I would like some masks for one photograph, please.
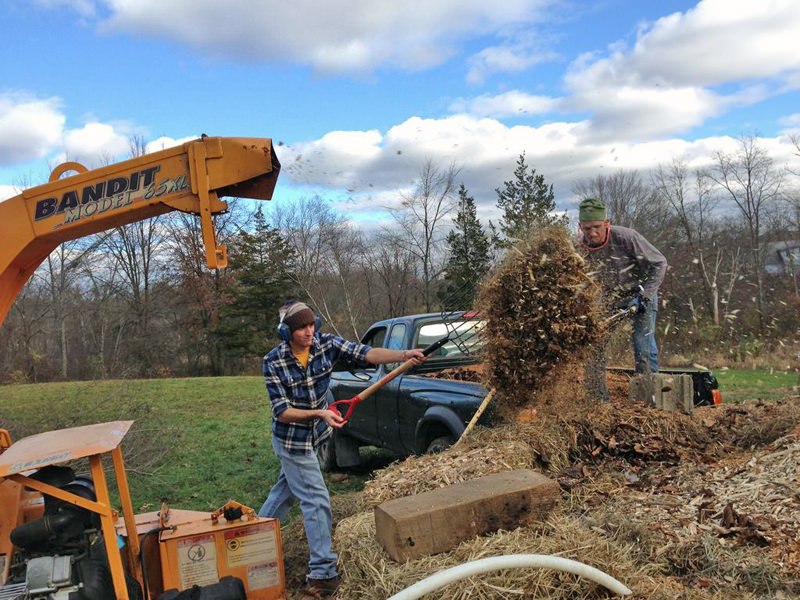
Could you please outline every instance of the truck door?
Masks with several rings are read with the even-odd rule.
[[[350,365],[340,368],[338,364],[333,375],[337,384],[335,399],[340,400],[352,398],[374,383],[384,374],[382,366],[370,365],[366,368],[354,368]],[[377,438],[376,394],[362,402],[357,406],[345,428],[353,437],[373,444],[377,444]],[[384,347],[387,331],[387,327],[376,327],[363,336],[362,343],[375,347]],[[351,373],[349,369],[354,369]]]
[[[398,421],[398,402],[400,385],[406,375],[401,375],[375,393],[375,414],[377,429],[377,435],[381,446],[402,452],[403,446],[400,439],[400,429]],[[407,325],[403,323],[394,323],[391,328],[386,344],[387,349],[401,350],[406,348]],[[383,366],[384,373],[388,373],[402,363],[390,363]]]

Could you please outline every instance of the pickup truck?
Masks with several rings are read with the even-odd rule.
[[[478,328],[473,314],[463,313],[462,321],[449,315],[446,323],[441,313],[427,313],[383,320],[372,325],[361,339],[362,343],[375,347],[398,349],[425,348],[444,337],[456,327],[467,333],[447,342],[429,356],[425,362],[400,375],[356,406],[348,422],[342,429],[335,430],[329,441],[318,449],[318,458],[324,471],[359,465],[359,446],[377,446],[403,456],[441,451],[458,439],[488,392],[482,385],[469,381],[442,378],[446,372],[462,372],[480,364]],[[328,392],[328,403],[352,398],[392,371],[400,363],[357,368],[351,363],[340,361],[334,365]],[[712,372],[704,369],[680,369],[664,368],[662,372],[687,374],[692,375],[696,405],[719,403],[718,384]],[[477,423],[483,425],[491,424],[495,416],[490,406]]]
[[[402,456],[440,451],[458,439],[487,393],[486,389],[477,383],[444,379],[430,376],[448,369],[468,367],[479,363],[480,359],[470,348],[469,338],[478,331],[468,320],[460,321],[449,314],[446,324],[441,313],[428,313],[387,319],[373,324],[361,339],[362,343],[375,347],[398,349],[424,348],[446,336],[448,331],[465,322],[467,333],[458,337],[459,344],[449,341],[430,355],[426,361],[396,378],[358,404],[344,428],[335,431],[330,441],[317,451],[323,470],[359,465],[358,447],[365,445],[382,447]],[[355,368],[353,364],[341,361],[334,365],[328,393],[328,402],[349,399],[379,380],[399,364],[372,365],[368,368]],[[490,423],[492,411],[487,409],[478,424]]]

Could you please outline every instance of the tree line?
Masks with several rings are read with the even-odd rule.
[[[200,227],[194,216],[172,213],[63,244],[40,266],[17,300],[0,331],[0,382],[33,382],[75,379],[214,375],[258,373],[261,356],[276,342],[277,308],[291,297],[313,304],[329,330],[354,340],[371,322],[395,315],[470,307],[481,281],[515,242],[537,227],[564,226],[575,232],[576,224],[557,212],[553,187],[521,154],[508,180],[495,190],[498,222],[480,222],[476,200],[459,180],[459,165],[438,165],[431,160],[422,165],[415,186],[391,212],[391,223],[374,232],[360,229],[320,196],[253,209],[249,203],[231,200],[229,212],[216,218],[219,240],[229,246],[229,268],[217,272],[205,268]],[[795,189],[799,172],[777,165],[755,137],[742,136],[734,153],[716,152],[712,164],[699,170],[678,159],[647,172],[626,170],[577,181],[571,190],[577,197],[595,196],[606,202],[613,223],[637,229],[664,253],[670,265],[660,296],[659,340],[666,354],[690,356],[699,350],[733,359],[779,347],[797,350],[800,327],[800,197]],[[800,142],[795,137],[793,144],[800,158]]]

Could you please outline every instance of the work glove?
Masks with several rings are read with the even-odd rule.
[[[629,300],[626,306],[627,309],[631,309],[635,308],[635,313],[638,314],[646,312],[649,299],[641,293],[637,293],[631,300]]]

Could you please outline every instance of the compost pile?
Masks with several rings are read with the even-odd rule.
[[[532,422],[512,422],[490,429],[482,428],[442,454],[407,458],[377,472],[364,489],[362,501],[349,516],[341,515],[334,534],[344,584],[337,597],[382,600],[440,570],[480,558],[518,553],[553,554],[587,563],[626,583],[638,598],[665,600],[679,598],[708,600],[798,597],[800,588],[800,407],[795,400],[747,403],[696,409],[693,415],[671,413],[637,404],[614,391],[625,387],[609,379],[613,402],[567,416],[543,412]],[[531,467],[561,483],[561,503],[544,523],[467,540],[449,552],[396,564],[377,543],[372,508],[382,502],[498,472]],[[486,574],[456,583],[424,597],[442,599],[543,597],[556,599],[609,597],[603,587],[573,576],[548,570],[517,569]]]
[[[565,229],[561,227],[540,229],[510,249],[505,259],[480,289],[477,305],[486,324],[483,332],[483,373],[486,387],[496,388],[499,406],[511,409],[531,403],[542,403],[539,391],[554,386],[565,365],[580,361],[603,337],[605,328],[600,317],[599,288],[591,278],[581,256],[576,253]]]

